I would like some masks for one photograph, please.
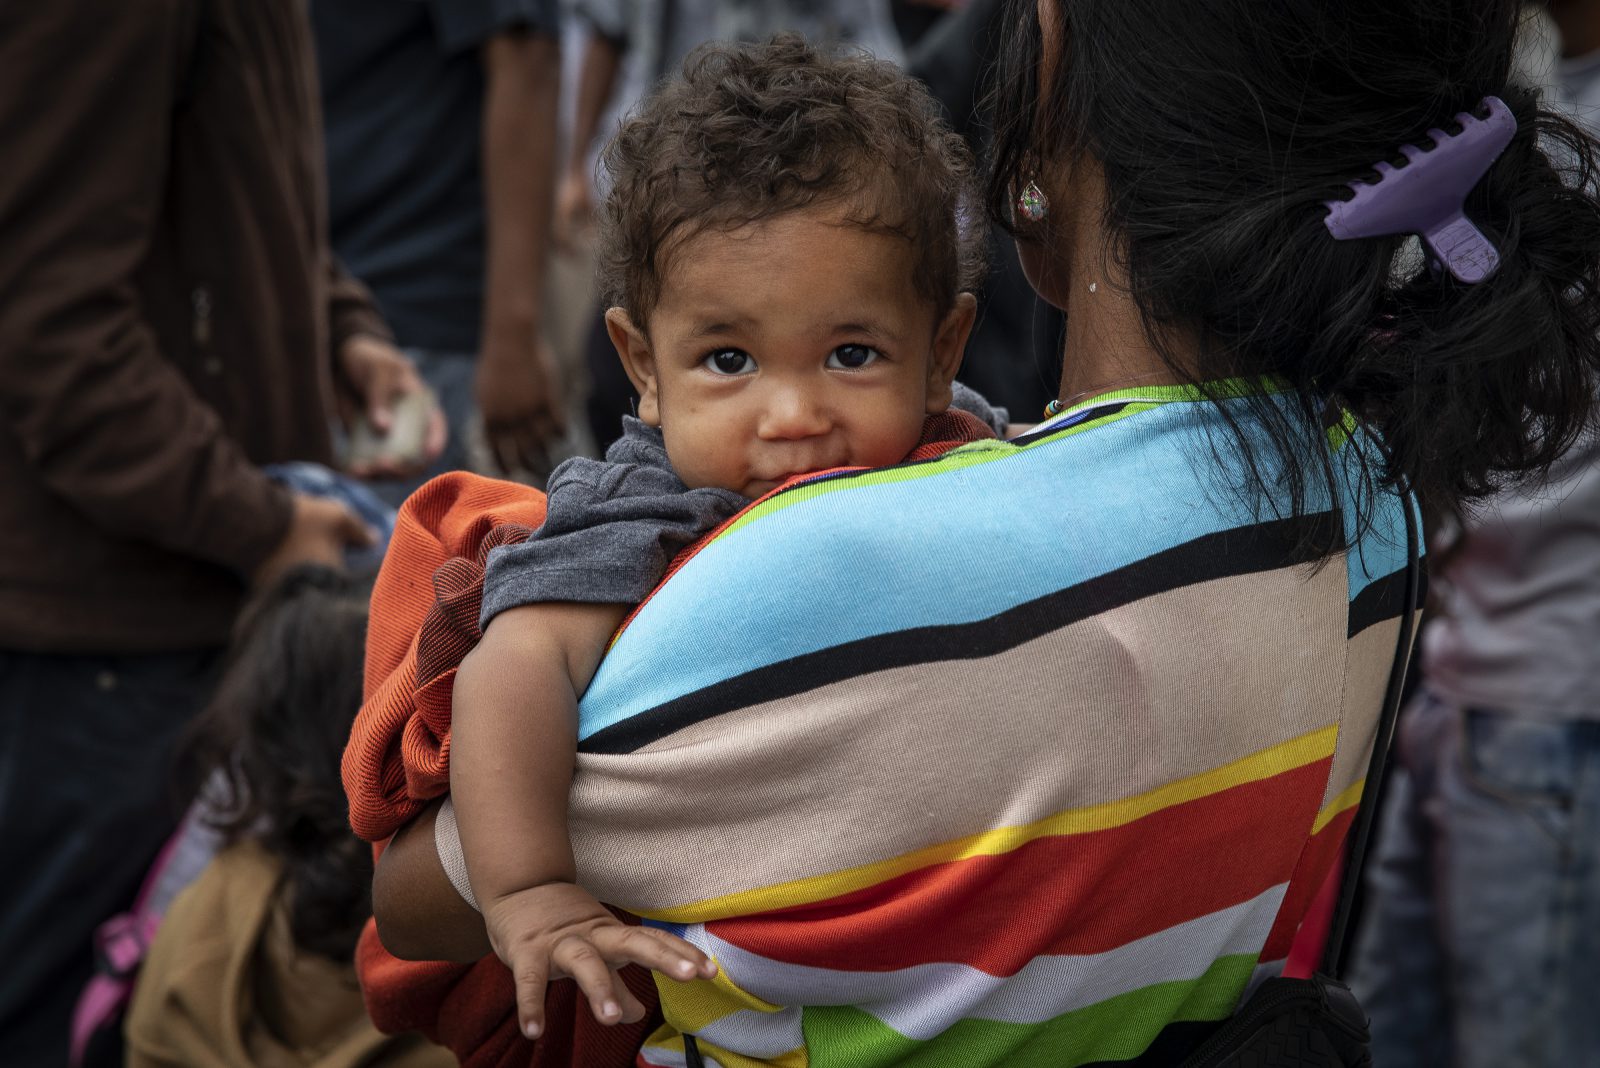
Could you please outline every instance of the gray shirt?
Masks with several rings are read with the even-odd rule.
[[[498,612],[533,603],[566,601],[600,604],[639,603],[659,581],[675,554],[749,503],[737,492],[716,488],[688,489],[676,475],[667,457],[660,430],[625,416],[623,436],[608,448],[605,461],[578,456],[559,465],[548,480],[546,521],[527,542],[493,549],[487,560],[480,623],[485,629]]]
[[[1549,485],[1536,491],[1501,494],[1466,529],[1459,552],[1435,579],[1445,611],[1423,635],[1423,667],[1429,686],[1454,703],[1551,719],[1600,718],[1600,442],[1592,440],[1573,449],[1553,473]]]

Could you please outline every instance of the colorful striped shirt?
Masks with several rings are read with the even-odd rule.
[[[716,980],[660,984],[666,1024],[642,1049],[640,1065],[685,1065],[684,1033],[694,1034],[708,1065],[867,1068],[910,1065],[1073,1068],[1186,1050],[1259,979],[1279,971],[1307,906],[1329,870],[1356,803],[1395,646],[1406,559],[1401,500],[1356,487],[1372,445],[1348,420],[1328,432],[1344,496],[1312,501],[1299,518],[1249,490],[1217,409],[1175,386],[1105,395],[1016,442],[975,442],[926,463],[816,479],[758,503],[721,531],[656,592],[617,639],[580,705],[579,752],[570,818],[581,883],[597,894],[691,940],[720,963]],[[1367,492],[1372,523],[1357,529],[1356,493]]]

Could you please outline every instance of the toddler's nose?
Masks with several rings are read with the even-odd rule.
[[[783,388],[773,391],[768,398],[759,424],[758,435],[763,441],[792,440],[820,436],[829,432],[833,426],[824,406],[802,389],[794,388]]]

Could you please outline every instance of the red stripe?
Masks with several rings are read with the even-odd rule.
[[[1356,811],[1352,806],[1331,819],[1306,845],[1260,959],[1264,961],[1281,960],[1289,954],[1302,921],[1340,851]]]
[[[713,934],[763,957],[803,965],[861,971],[888,971],[931,962],[961,962],[998,976],[1010,976],[1038,955],[1101,953],[1181,923],[1240,903],[1290,879],[1325,787],[1331,763],[1325,760],[1168,808],[1118,828],[1038,839],[1004,854],[935,865],[838,898],[808,906],[707,924]]]

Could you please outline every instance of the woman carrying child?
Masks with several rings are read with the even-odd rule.
[[[990,205],[1014,230],[1031,283],[1069,318],[1060,397],[1044,423],[1011,442],[981,441],[887,470],[790,479],[822,467],[880,466],[894,455],[819,447],[769,471],[750,464],[762,419],[781,414],[792,441],[827,444],[840,420],[817,376],[801,387],[800,338],[853,297],[824,288],[826,262],[870,294],[916,265],[930,238],[897,194],[931,134],[913,122],[869,123],[893,77],[860,75],[868,60],[822,60],[794,41],[705,54],[617,137],[610,238],[647,285],[622,289],[612,331],[682,483],[763,497],[701,545],[635,613],[598,663],[570,664],[567,737],[527,731],[477,770],[449,769],[461,799],[540,760],[561,797],[524,796],[544,820],[565,802],[566,834],[544,834],[546,866],[490,875],[502,898],[553,886],[583,907],[480,921],[443,874],[431,811],[394,840],[380,865],[376,902],[383,939],[409,956],[469,960],[491,948],[516,962],[521,1023],[539,1023],[531,996],[549,975],[574,974],[601,1021],[636,1018],[611,969],[632,959],[659,969],[663,1026],[643,1043],[638,1064],[1043,1065],[1178,1061],[1283,963],[1355,809],[1401,625],[1409,486],[1435,512],[1548,466],[1590,420],[1600,321],[1600,208],[1590,195],[1594,145],[1511,80],[1514,0],[1253,1],[1043,0],[1019,4],[998,97]],[[811,376],[896,350],[871,319],[810,337]],[[943,335],[959,295],[909,284],[925,315],[923,414],[944,402]],[[764,393],[749,421],[699,422],[716,399],[673,384],[703,372]],[[806,124],[843,116],[875,134],[807,154]],[[617,244],[620,220],[660,201],[678,205],[636,245]],[[492,835],[462,827],[471,888],[496,864]],[[656,934],[612,936],[587,895],[642,917]],[[463,711],[517,679],[463,668]],[[714,474],[679,460],[691,433],[718,434]],[[629,172],[629,147],[664,125],[681,139]],[[670,319],[682,290],[702,290],[716,315]],[[346,786],[369,803],[379,787],[350,777]]]

